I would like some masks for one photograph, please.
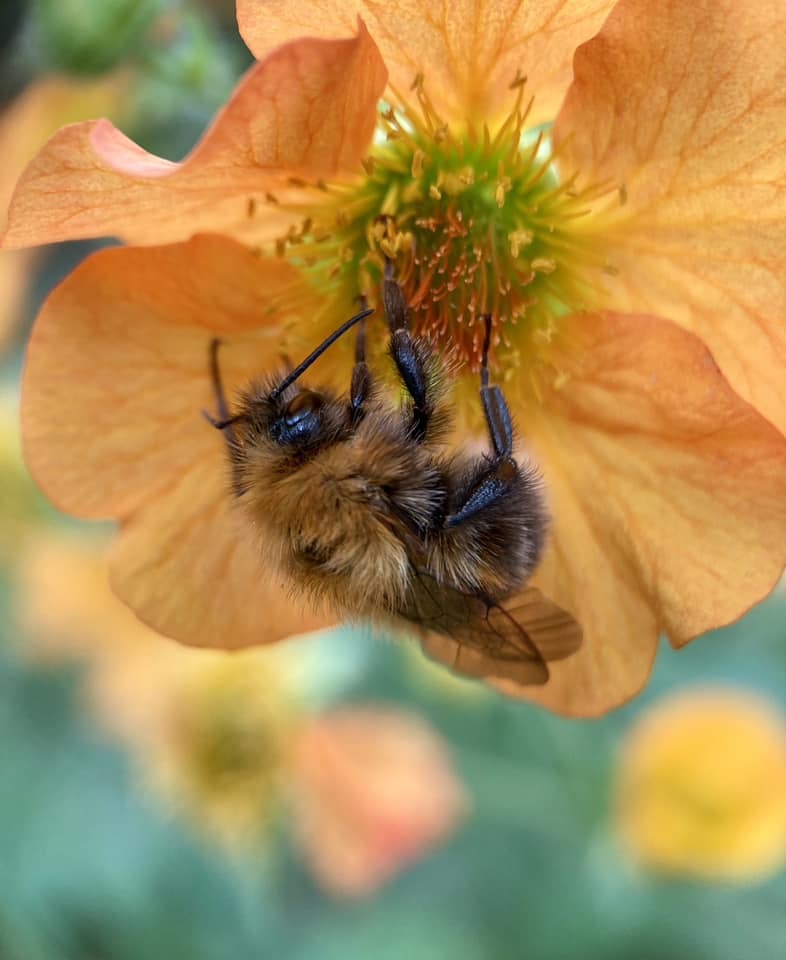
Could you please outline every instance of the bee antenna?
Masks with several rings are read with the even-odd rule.
[[[349,319],[323,341],[318,347],[287,375],[283,381],[271,392],[270,398],[275,400],[294,382],[337,340],[355,325],[375,312],[373,308],[366,308]]]

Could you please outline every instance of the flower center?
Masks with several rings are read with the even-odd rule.
[[[278,243],[278,252],[317,272],[315,283],[340,286],[345,304],[363,292],[372,303],[380,302],[379,289],[385,260],[392,260],[411,307],[413,328],[441,345],[450,344],[472,371],[479,368],[486,313],[493,317],[495,366],[518,367],[522,355],[551,340],[560,316],[594,306],[601,272],[609,269],[596,239],[578,224],[592,211],[591,203],[608,191],[607,186],[576,189],[576,175],[561,180],[545,129],[525,130],[532,101],[524,105],[525,77],[517,76],[511,85],[512,109],[495,132],[467,123],[461,130],[453,129],[438,115],[419,75],[412,87],[414,107],[401,97],[383,107],[377,140],[364,164],[365,176],[354,183],[324,187],[321,202],[309,210],[310,216]]]

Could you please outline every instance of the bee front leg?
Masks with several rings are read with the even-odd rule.
[[[214,417],[206,411],[202,411],[206,419],[217,429],[223,429],[223,424],[232,420],[227,404],[218,359],[218,352],[223,342],[220,338],[213,338],[209,345],[209,368],[218,417]]]
[[[243,415],[231,415],[228,408],[218,360],[218,351],[223,342],[218,338],[214,338],[209,344],[209,367],[214,394],[218,418],[213,417],[208,411],[203,410],[202,414],[209,423],[223,434],[232,472],[232,481],[235,494],[239,496],[244,490],[240,475],[243,462],[242,447],[236,436],[232,426],[243,419]]]
[[[350,392],[350,419],[353,427],[359,423],[364,414],[364,406],[372,392],[373,384],[370,371],[366,361],[366,320],[362,319],[359,324],[355,350],[355,362],[352,373]],[[361,308],[365,311],[367,304],[364,295],[361,299]]]

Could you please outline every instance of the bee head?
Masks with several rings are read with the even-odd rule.
[[[277,457],[283,455],[286,461],[293,456],[297,461],[312,456],[322,447],[341,439],[347,433],[349,418],[347,402],[326,389],[313,389],[291,384],[280,390],[281,377],[263,383],[252,383],[239,397],[240,409],[232,424],[235,439],[247,450],[256,449]]]
[[[324,427],[324,411],[326,398],[319,392],[309,389],[302,389],[288,397],[280,396],[273,400],[274,410],[268,429],[270,439],[282,446],[310,446],[317,440]]]
[[[297,380],[332,344],[356,324],[365,320],[374,310],[364,309],[347,321],[323,341],[314,351],[270,389],[262,406],[269,408],[268,437],[280,446],[304,450],[312,450],[325,442],[334,442],[346,426],[346,409],[335,398],[318,391],[298,387]]]
[[[218,368],[217,352],[220,341],[216,338],[211,345],[211,369],[217,404],[221,418],[217,419],[205,412],[206,419],[217,429],[230,431],[225,435],[231,451],[243,447],[265,449],[271,447],[296,453],[296,459],[311,455],[323,445],[334,442],[345,434],[349,423],[349,405],[328,392],[299,387],[297,382],[300,376],[339,338],[356,324],[365,320],[374,310],[366,308],[351,318],[329,336],[307,357],[293,369],[264,383],[252,383],[239,396],[240,411],[229,417]]]

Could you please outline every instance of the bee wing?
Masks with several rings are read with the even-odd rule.
[[[527,586],[502,606],[480,595],[462,592],[439,584],[430,574],[419,572],[413,578],[402,617],[422,627],[421,643],[427,655],[445,664],[455,671],[475,678],[511,680],[520,685],[544,684],[550,676],[545,661],[561,659],[574,653],[582,642],[582,629],[572,616],[551,602],[535,587]]]

